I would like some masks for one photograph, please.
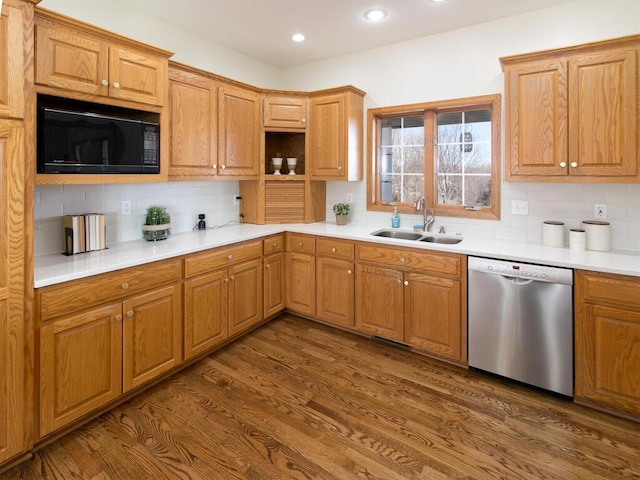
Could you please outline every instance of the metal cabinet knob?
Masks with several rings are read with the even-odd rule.
[[[134,311],[133,310],[129,310],[126,314],[129,318],[133,317],[134,313]]]
[[[336,247],[334,247],[331,249],[332,253],[336,253],[337,251]]]
[[[400,261],[400,263],[404,265],[404,264],[408,263],[407,262],[406,258],[401,258]]]
[[[120,86],[118,82],[114,82],[113,85],[114,88],[118,89]]]
[[[115,320],[119,322],[123,320],[123,316],[121,314],[117,314],[119,315],[116,315]]]
[[[565,168],[567,166],[566,162],[560,162],[559,166],[563,168]]]
[[[270,269],[270,265],[268,263],[266,266],[265,264],[265,269],[269,270]]]
[[[231,275],[230,279],[233,281],[234,279],[235,281],[235,275]]]
[[[352,275],[352,273],[353,273],[351,269],[348,269],[347,272],[348,275]]]
[[[221,169],[224,169],[222,170],[226,169],[226,165],[223,164],[221,167]]]
[[[409,281],[405,280],[404,282],[404,286],[409,286]]]
[[[104,86],[108,86],[109,84],[108,80],[104,79],[101,82],[102,85]]]
[[[277,243],[274,243],[273,246],[273,248],[277,248]]]
[[[225,284],[228,284],[229,282],[229,278],[224,278],[224,280],[223,280]]]
[[[122,288],[123,290],[127,290],[129,287],[130,286],[128,282],[124,282],[123,284],[122,282]]]
[[[217,164],[213,164],[213,168],[212,166],[213,169],[217,169]]]
[[[303,247],[303,242],[299,242],[298,245],[299,247]]]
[[[229,254],[227,258],[229,259],[227,260],[231,260],[233,259],[233,255],[231,254]]]
[[[342,166],[338,166],[338,170],[340,171],[344,168]]]
[[[306,123],[306,118],[304,118],[300,121],[302,121],[302,123]]]
[[[578,163],[576,162],[571,162],[570,166],[571,164],[571,168],[572,167],[574,168],[578,166]]]

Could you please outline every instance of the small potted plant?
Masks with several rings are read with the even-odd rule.
[[[143,235],[144,240],[152,241],[165,240],[169,235],[171,230],[170,216],[165,207],[157,205],[152,205],[147,208],[146,213],[145,223],[142,227]]]
[[[346,203],[337,203],[333,205],[333,211],[336,217],[336,225],[345,225],[347,222],[347,217],[350,211],[350,205]]]

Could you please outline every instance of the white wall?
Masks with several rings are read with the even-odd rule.
[[[636,0],[611,0],[607,1],[583,0],[547,10],[505,19],[451,32],[279,71],[187,32],[114,5],[114,0],[91,2],[84,0],[43,0],[39,5],[176,52],[176,60],[261,87],[301,90],[312,90],[352,84],[367,92],[365,108],[503,92],[503,79],[498,57],[606,39],[640,32],[640,2]],[[210,225],[237,219],[237,209],[230,204],[238,188],[237,182],[134,185],[35,187],[36,254],[60,251],[60,215],[99,210],[107,214],[108,242],[117,242],[140,237],[139,226],[144,208],[151,203],[162,203],[170,207],[175,232],[190,230],[200,212],[206,213]],[[448,232],[472,233],[535,241],[541,241],[541,221],[549,219],[564,220],[571,228],[586,218],[592,218],[594,203],[606,203],[613,232],[613,248],[640,251],[640,185],[520,183],[502,182],[502,219],[498,221],[478,221],[438,218],[435,226],[444,225]],[[346,193],[353,193],[355,203],[351,221],[378,226],[390,225],[390,215],[366,211],[365,182],[327,182],[327,208],[337,201],[345,201]],[[511,216],[510,204],[513,199],[529,201],[529,216]],[[134,200],[134,214],[130,217],[120,216],[120,200]],[[408,228],[419,221],[419,216],[403,215],[401,225]]]

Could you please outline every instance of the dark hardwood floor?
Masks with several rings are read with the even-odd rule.
[[[136,479],[431,479],[640,479],[640,425],[588,409],[550,395],[458,368],[286,314],[39,451],[31,459],[0,476],[5,480],[22,479]]]

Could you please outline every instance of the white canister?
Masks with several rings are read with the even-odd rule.
[[[586,233],[586,250],[603,251],[609,251],[611,248],[611,235],[609,222],[608,222],[594,220],[582,221],[582,227]]]
[[[570,229],[569,234],[569,246],[570,250],[575,251],[584,251],[586,248],[586,233],[584,229]]]
[[[544,221],[543,226],[542,233],[543,243],[545,246],[556,247],[564,247],[564,223],[557,221]]]

